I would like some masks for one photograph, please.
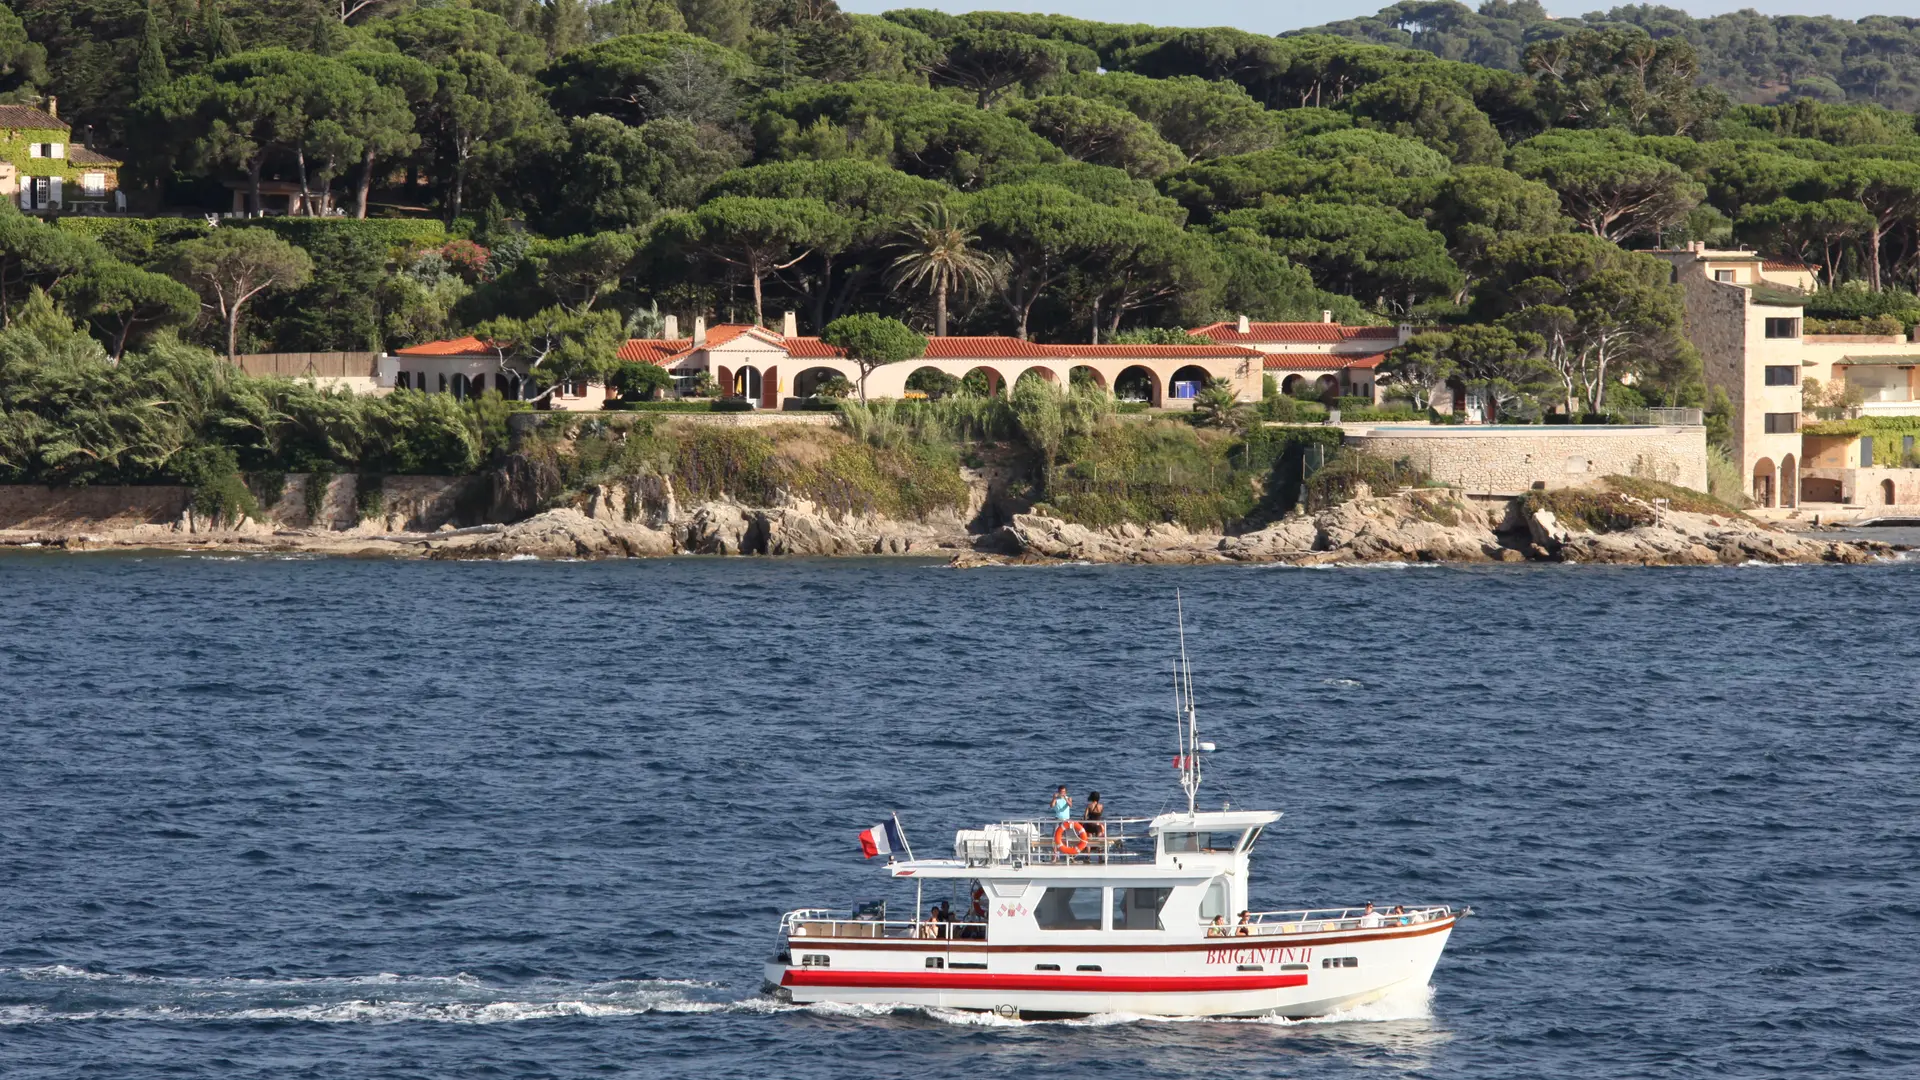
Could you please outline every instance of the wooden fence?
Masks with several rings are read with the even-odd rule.
[[[292,353],[242,354],[235,356],[235,364],[249,376],[279,376],[299,378],[372,378],[377,375],[378,352],[296,352]]]

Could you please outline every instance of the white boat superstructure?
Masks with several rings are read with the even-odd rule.
[[[1404,987],[1425,987],[1463,910],[1433,905],[1252,912],[1248,903],[1249,857],[1265,831],[1282,816],[1278,811],[1197,810],[1201,755],[1214,747],[1199,740],[1182,626],[1180,664],[1175,668],[1176,756],[1188,809],[1147,819],[1009,820],[957,832],[951,858],[892,860],[889,875],[916,886],[912,918],[889,918],[884,902],[849,910],[801,909],[782,916],[778,951],[765,970],[769,991],[798,1003],[831,1002],[947,1007],[1029,1017],[1121,1012],[1164,1016],[1320,1016],[1378,1000]],[[924,915],[928,886],[960,898],[952,915]]]
[[[953,858],[899,860],[887,867],[892,878],[925,883],[954,883],[972,902],[951,922],[927,918],[889,919],[878,905],[859,911],[798,910],[782,917],[780,950],[765,974],[773,991],[795,1002],[895,1003],[988,1011],[1032,1017],[1116,1012],[1172,1016],[1318,1016],[1373,1001],[1404,986],[1425,986],[1461,912],[1443,905],[1247,912],[1248,857],[1277,812],[1204,811],[1100,822],[1083,841],[1074,829],[1039,821],[1006,822],[957,833]]]

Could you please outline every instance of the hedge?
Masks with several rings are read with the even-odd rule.
[[[227,222],[228,226],[265,228],[291,243],[304,248],[310,246],[319,234],[332,229],[337,236],[340,232],[357,233],[387,247],[418,246],[439,246],[448,239],[444,225],[438,219],[420,218],[354,219],[346,218],[263,217]]]
[[[186,217],[137,218],[90,216],[63,216],[52,221],[56,228],[108,243],[121,238],[137,240],[138,246],[149,247],[205,235],[209,230],[203,220]]]
[[[1805,435],[1832,436],[1856,436],[1880,433],[1920,433],[1920,416],[1887,416],[1883,417],[1863,417],[1845,420],[1822,421],[1804,425],[1801,432]]]

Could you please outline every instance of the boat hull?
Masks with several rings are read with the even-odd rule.
[[[1406,988],[1426,986],[1448,939],[1454,919],[1409,931],[1388,929],[1289,941],[1272,938],[1213,939],[1190,946],[1150,949],[997,949],[983,944],[949,953],[939,941],[883,949],[834,941],[794,942],[786,957],[767,964],[767,989],[796,1004],[833,1003],[912,1006],[993,1012],[1030,1018],[1115,1013],[1175,1017],[1319,1017],[1364,1005]],[[945,965],[954,956],[965,956],[963,970]]]

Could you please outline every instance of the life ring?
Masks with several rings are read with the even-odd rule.
[[[976,884],[971,892],[971,913],[973,917],[985,919],[987,913],[987,903],[985,891],[982,887]]]
[[[1057,852],[1066,855],[1077,855],[1088,851],[1089,843],[1087,830],[1079,822],[1070,820],[1060,823],[1054,834],[1054,845]],[[1077,843],[1069,842],[1068,833],[1077,836]]]

